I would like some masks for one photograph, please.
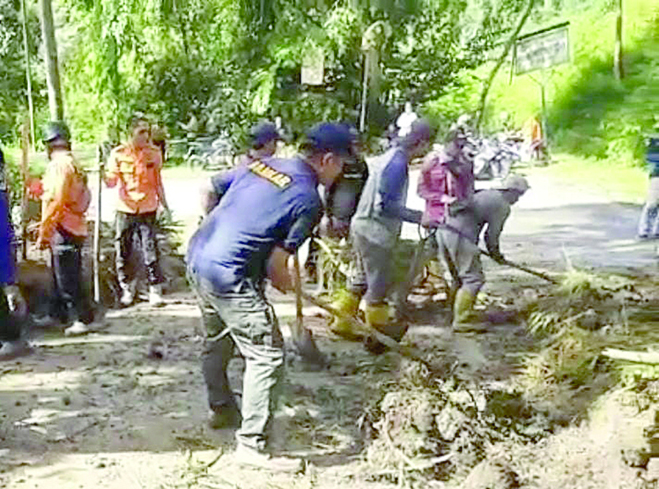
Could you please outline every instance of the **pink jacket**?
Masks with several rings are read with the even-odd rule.
[[[459,166],[460,170],[459,175],[451,172],[448,165],[452,158],[443,151],[433,151],[424,159],[417,191],[418,195],[426,201],[425,209],[422,221],[423,225],[444,224],[448,216],[448,206],[455,201],[466,201],[474,195],[474,185],[473,170],[468,162],[462,160]]]

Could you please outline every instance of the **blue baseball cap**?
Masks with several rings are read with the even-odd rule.
[[[330,152],[345,155],[351,155],[355,136],[353,132],[346,124],[322,123],[312,128],[306,135],[308,146],[312,149],[319,152]]]
[[[254,127],[251,132],[250,137],[251,135],[252,144],[255,146],[263,146],[271,141],[276,140],[274,141],[283,140],[275,125],[269,122],[263,122]]]

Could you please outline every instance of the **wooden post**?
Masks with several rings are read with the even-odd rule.
[[[618,9],[616,21],[616,33],[614,57],[614,75],[618,81],[624,77],[623,54],[623,0],[618,0]]]
[[[369,53],[365,51],[364,58],[364,74],[363,83],[362,104],[360,118],[360,131],[362,134],[365,130],[366,122],[366,118],[368,99],[369,72],[370,61],[369,58]]]
[[[45,52],[46,72],[49,100],[50,116],[53,121],[62,121],[64,117],[63,102],[59,72],[58,61],[57,48],[51,0],[40,0],[41,8],[41,21]]]
[[[21,140],[22,155],[21,162],[21,177],[23,183],[21,205],[21,235],[22,239],[21,250],[21,255],[23,260],[27,260],[27,244],[28,234],[27,229],[28,219],[27,215],[28,207],[28,185],[27,187],[28,175],[29,141],[29,120],[26,118],[21,131],[22,135]]]
[[[32,147],[36,149],[34,114],[34,109],[32,93],[31,74],[31,68],[29,48],[29,41],[27,27],[27,12],[25,0],[22,0],[21,4],[22,8],[22,26],[23,30],[24,52],[26,67],[26,77],[27,93],[30,123],[30,127]]]
[[[100,244],[102,219],[102,197],[103,179],[105,162],[105,158],[103,145],[99,145],[97,150],[98,162],[98,175],[97,182],[98,188],[94,232],[93,251],[94,295],[94,300],[97,305],[101,303],[100,265],[100,260],[101,248]]]

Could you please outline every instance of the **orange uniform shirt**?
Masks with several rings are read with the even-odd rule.
[[[111,153],[108,162],[108,168],[105,181],[110,188],[118,185],[119,199],[117,210],[123,212],[133,214],[143,214],[157,211],[160,201],[160,190],[162,186],[161,174],[162,164],[161,153],[159,149],[151,145],[139,150],[128,144],[117,146]]]
[[[51,155],[51,159],[44,178],[44,192],[42,196],[43,209],[40,230],[40,237],[42,241],[49,242],[58,227],[76,236],[83,237],[87,235],[87,229],[85,215],[91,199],[91,195],[87,185],[87,177],[84,171],[69,151],[56,151]]]

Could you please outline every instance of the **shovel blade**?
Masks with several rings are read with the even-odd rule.
[[[293,342],[298,353],[304,363],[322,369],[327,368],[327,360],[325,356],[318,348],[316,344],[311,331],[303,327],[301,328],[294,328],[293,338]]]

